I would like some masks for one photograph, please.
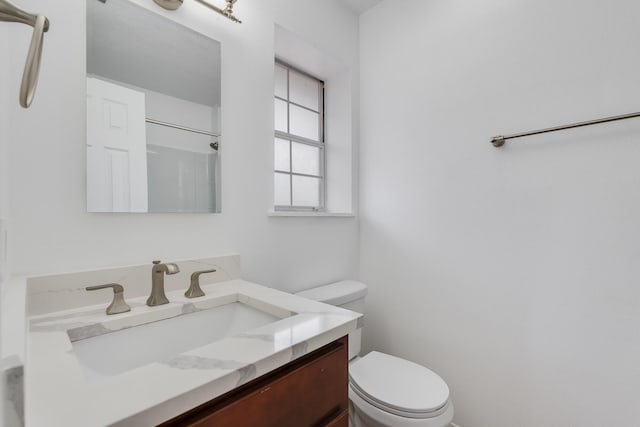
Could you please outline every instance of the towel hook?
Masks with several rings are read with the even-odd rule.
[[[30,14],[18,8],[6,0],[0,0],[0,21],[23,23],[32,26],[34,29],[24,69],[20,92],[20,105],[27,109],[32,103],[38,81],[42,52],[44,33],[48,31],[49,27],[49,20],[43,15]]]

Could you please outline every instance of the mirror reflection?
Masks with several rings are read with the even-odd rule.
[[[220,43],[126,0],[87,0],[87,207],[89,212],[220,212],[220,172],[219,127],[221,113],[220,96]]]

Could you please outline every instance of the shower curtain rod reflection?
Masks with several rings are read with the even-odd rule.
[[[181,130],[190,132],[209,136],[219,138],[221,135],[213,132],[205,131],[193,128],[183,126],[174,124],[153,119],[147,118],[144,120],[149,123]]]
[[[630,114],[615,116],[594,120],[582,122],[539,130],[504,136],[496,136],[492,138],[491,143],[496,147],[502,147],[508,139],[513,139],[528,136],[557,131],[592,125],[610,122],[627,119],[640,117],[640,112],[630,113]]]

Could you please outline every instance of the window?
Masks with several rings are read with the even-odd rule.
[[[325,211],[325,155],[324,132],[324,82],[277,60],[275,70],[274,99],[275,123],[274,162],[274,204],[276,210]]]

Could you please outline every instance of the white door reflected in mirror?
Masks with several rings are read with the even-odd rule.
[[[87,78],[87,179],[88,211],[93,212],[148,212],[146,143],[145,116],[145,97],[143,93],[126,88],[94,78]]]

